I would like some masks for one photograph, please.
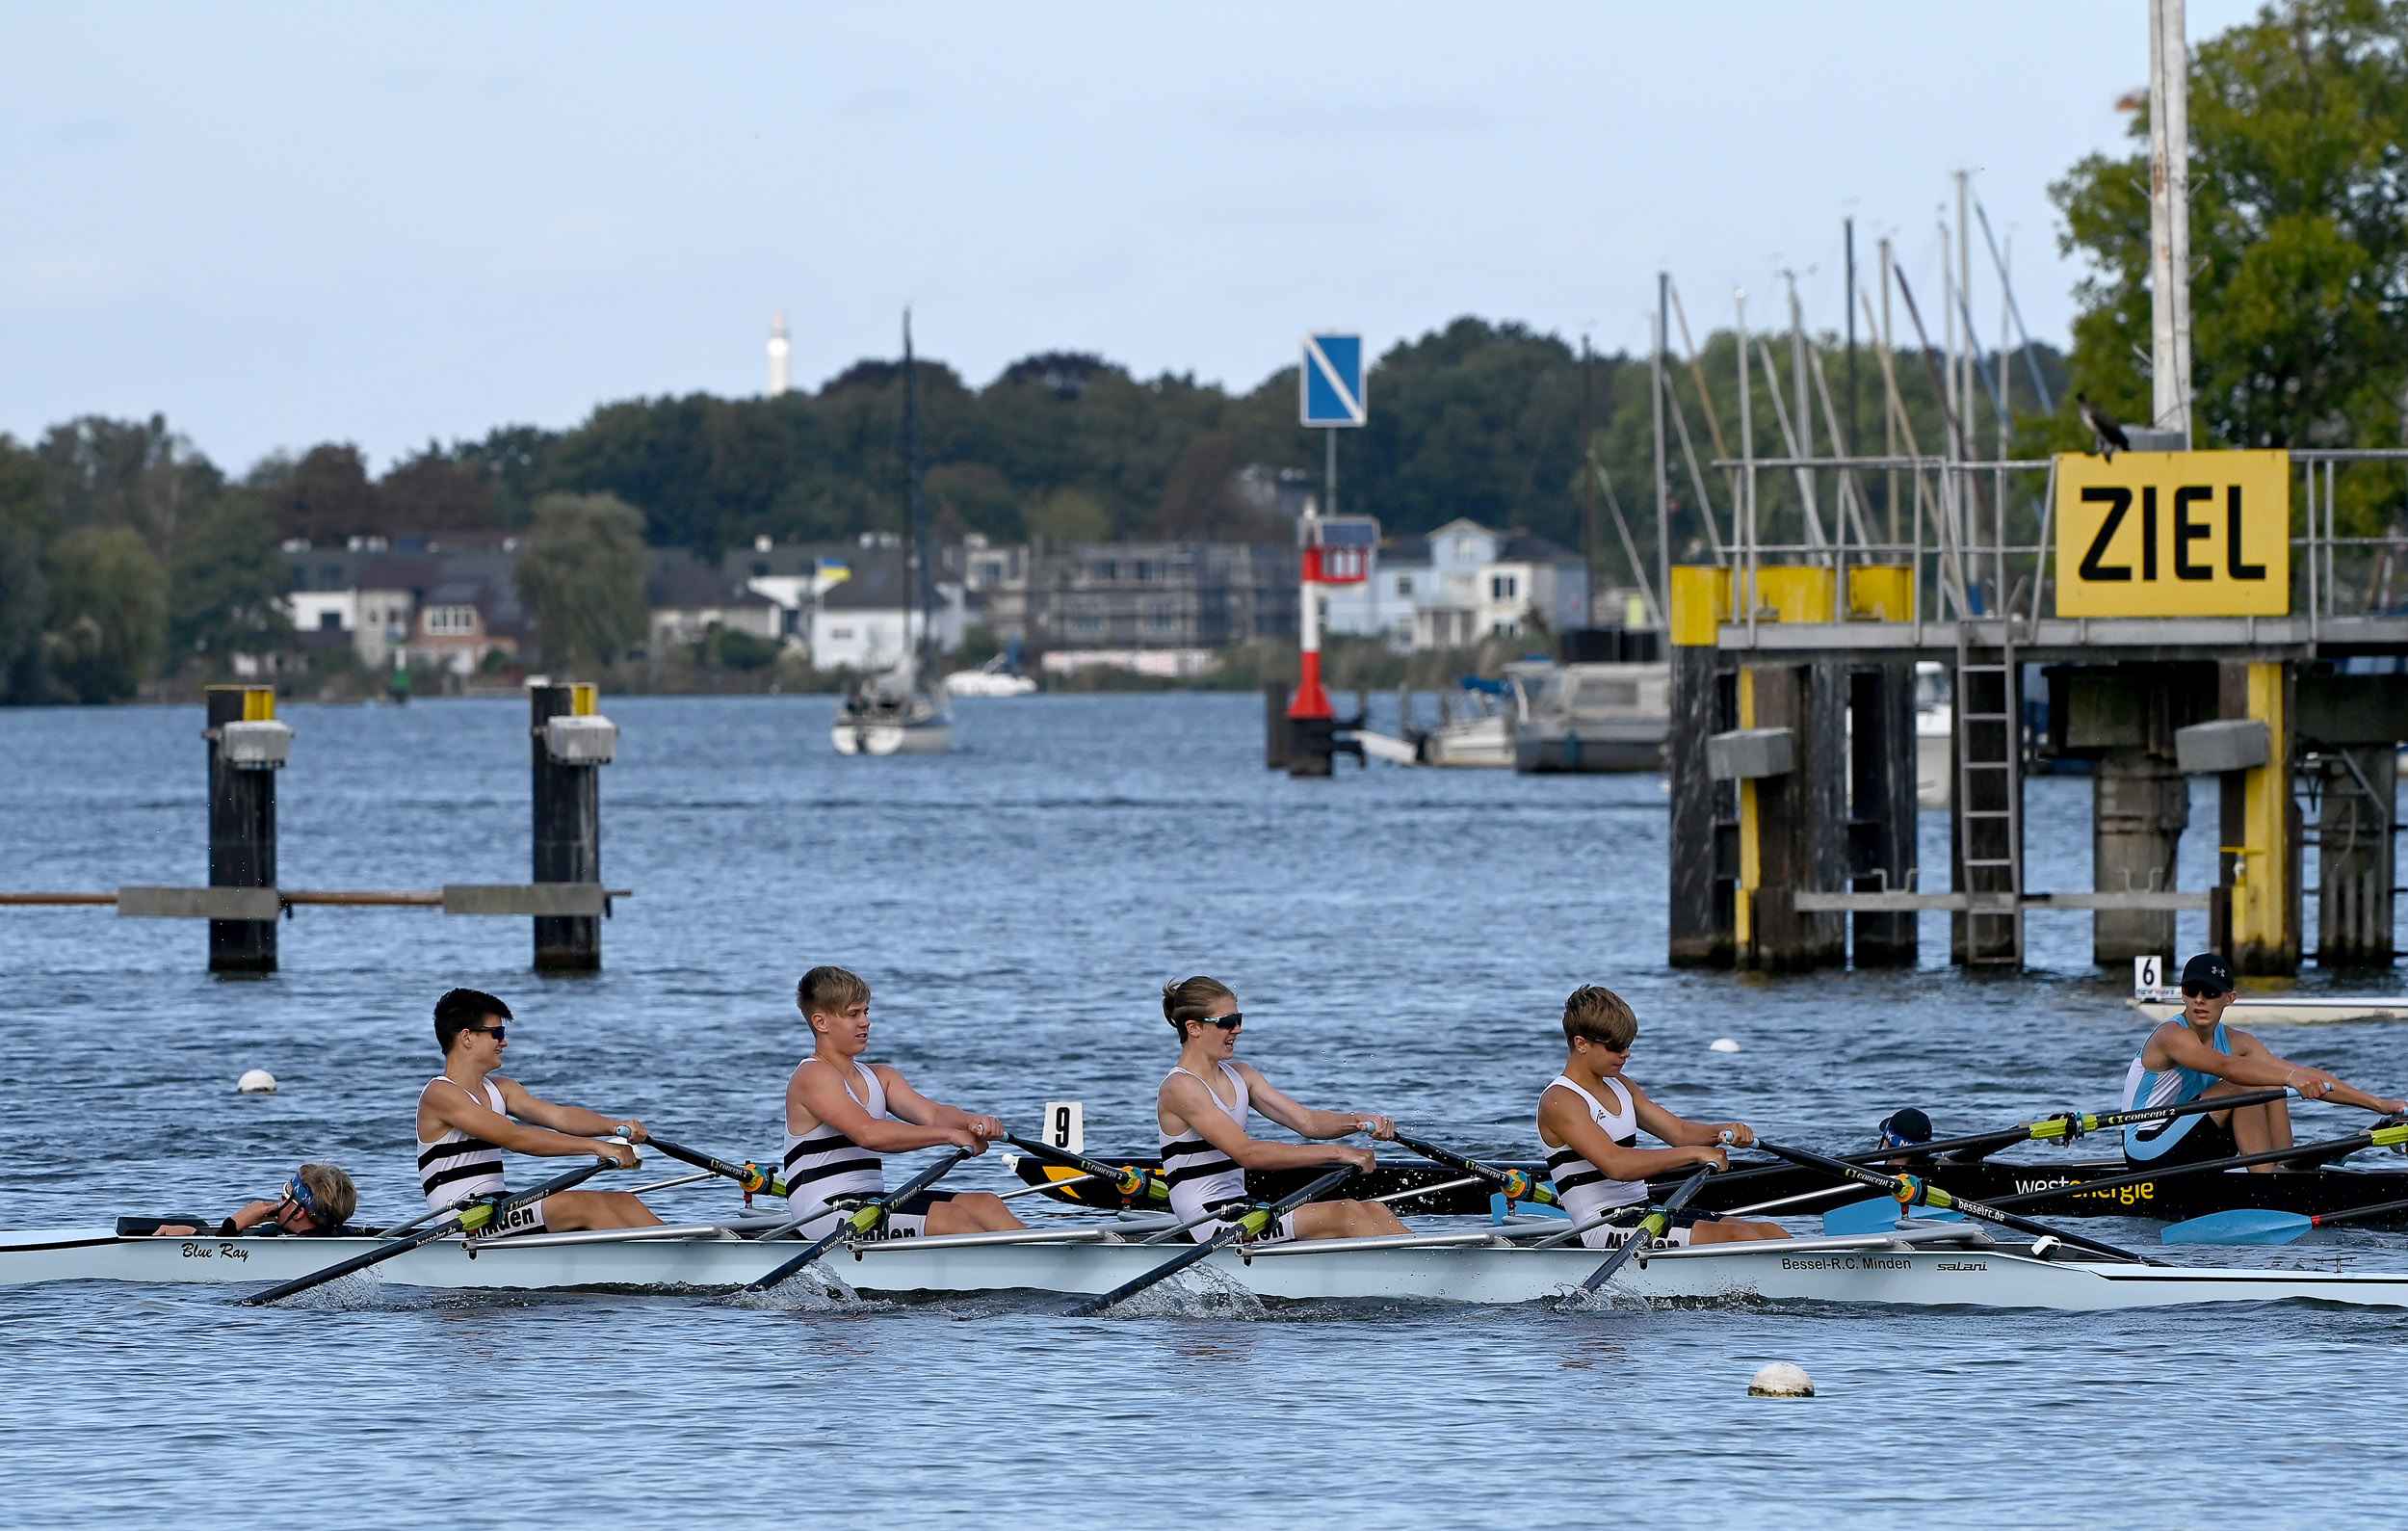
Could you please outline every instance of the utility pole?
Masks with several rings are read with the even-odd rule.
[[[1595,626],[1597,569],[1594,549],[1596,537],[1595,499],[1597,462],[1594,439],[1591,349],[1588,335],[1583,335],[1581,358],[1581,501],[1583,513],[1582,541],[1585,590],[1583,627]]]
[[[2149,99],[2151,169],[2152,410],[2156,429],[2181,432],[2186,450],[2191,445],[2191,329],[2188,297],[2189,259],[2186,84],[2187,63],[2184,0],[2151,0]]]

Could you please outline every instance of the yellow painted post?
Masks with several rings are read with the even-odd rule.
[[[242,722],[275,722],[275,694],[273,686],[255,686],[245,688]]]
[[[593,683],[571,683],[571,715],[580,717],[596,715],[598,711],[598,685]]]
[[[2270,736],[2267,763],[2243,774],[2243,834],[2231,895],[2235,957],[2242,971],[2288,971],[2291,964],[2288,951],[2290,782],[2285,698],[2285,664],[2250,663],[2247,675],[2248,717],[2265,723]]]
[[[1739,873],[1735,893],[1734,917],[1735,945],[1740,963],[1746,963],[1752,943],[1752,916],[1755,892],[1761,884],[1761,824],[1758,802],[1758,783],[1751,779],[1739,781]],[[1742,667],[1737,676],[1738,724],[1741,728],[1756,727],[1755,671]]]
[[[1678,647],[1714,647],[1718,625],[1731,620],[1731,577],[1729,568],[1708,566],[1678,566],[1671,569],[1670,643]]]
[[[1852,619],[1898,622],[1913,620],[1913,591],[1912,570],[1904,566],[1873,565],[1851,567],[1847,571],[1846,616]]]

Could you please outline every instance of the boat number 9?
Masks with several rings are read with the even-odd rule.
[[[1078,1101],[1057,1101],[1045,1103],[1044,1140],[1051,1147],[1070,1152],[1084,1152],[1083,1103]]]

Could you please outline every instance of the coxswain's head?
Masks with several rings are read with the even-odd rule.
[[[1593,1069],[1601,1079],[1620,1073],[1638,1033],[1636,1017],[1628,1003],[1611,991],[1597,986],[1584,986],[1568,996],[1561,1020],[1572,1061]]]
[[[2237,986],[2230,964],[2215,953],[2202,953],[2190,959],[2183,970],[2181,986],[2185,1022],[2203,1031],[2211,1029],[2219,1022],[2225,1010],[2237,996]]]
[[[1243,1018],[1233,991],[1218,980],[1198,974],[1163,987],[1163,1008],[1165,1018],[1179,1036],[1183,1049],[1192,1045],[1200,1046],[1208,1057],[1216,1061],[1232,1057]]]
[[[469,989],[456,988],[443,994],[434,1008],[434,1033],[448,1064],[456,1058],[488,1069],[496,1068],[507,1045],[505,1023],[513,1017],[508,1006],[496,996]]]
[[[841,967],[823,965],[808,970],[798,983],[797,1003],[813,1032],[815,1049],[824,1040],[840,1054],[852,1058],[866,1049],[870,1033],[871,988],[862,978]]]
[[[357,1207],[357,1193],[353,1180],[343,1170],[330,1164],[304,1164],[285,1185],[274,1219],[287,1232],[299,1234],[330,1233],[340,1228]]]
[[[1919,1147],[1930,1143],[1933,1129],[1927,1114],[1918,1108],[1904,1107],[1893,1113],[1878,1124],[1880,1148],[1891,1148]]]

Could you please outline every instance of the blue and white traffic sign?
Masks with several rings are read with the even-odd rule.
[[[1300,381],[1300,423],[1307,427],[1360,427],[1366,424],[1367,405],[1361,336],[1353,333],[1313,333],[1304,337]]]

